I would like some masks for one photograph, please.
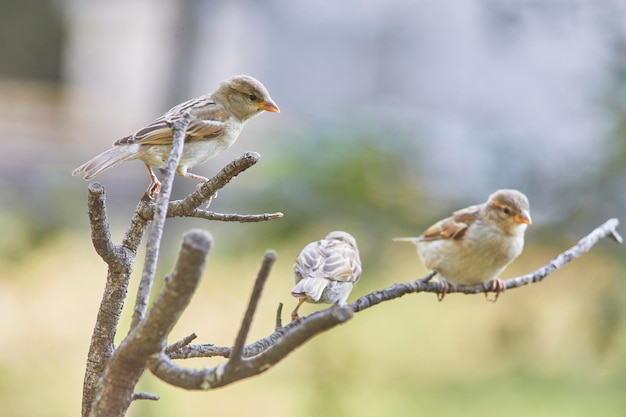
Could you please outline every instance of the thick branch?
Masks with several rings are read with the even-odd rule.
[[[200,229],[190,230],[185,234],[179,256],[173,272],[170,276],[166,277],[165,284],[159,295],[155,300],[145,319],[140,324],[138,328],[128,336],[127,343],[132,343],[136,340],[139,345],[144,346],[144,351],[153,354],[152,349],[156,348],[160,350],[165,347],[166,338],[190,301],[201,278],[204,268],[207,254],[212,244],[212,239],[209,233]]]
[[[151,197],[146,193],[144,193],[136,207],[124,237],[121,242],[121,246],[133,252],[136,252],[140,244],[146,229],[152,218],[153,210],[150,217],[145,216],[145,212],[147,208],[151,207],[154,203]]]
[[[159,193],[156,206],[156,211],[146,247],[146,251],[144,267],[137,294],[135,306],[131,324],[131,329],[137,326],[145,314],[147,307],[156,271],[161,239],[168,209],[170,195],[174,178],[182,153],[186,130],[190,122],[188,112],[184,116],[172,125],[172,148],[168,160],[163,179],[162,186]]]
[[[95,182],[88,187],[89,197],[89,216],[93,244],[96,250],[108,265],[107,279],[89,347],[83,385],[82,410],[82,416],[88,416],[100,380],[104,372],[106,365],[114,350],[114,341],[119,321],[126,296],[134,258],[136,254],[136,247],[132,250],[123,246],[117,246],[112,243],[105,208],[105,188]]]
[[[132,393],[150,357],[162,351],[166,344],[166,338],[193,296],[202,275],[206,257],[211,245],[211,237],[206,231],[194,230],[185,235],[179,256],[173,273],[166,280],[165,285],[144,318],[126,337],[111,357],[103,377],[106,382],[101,385],[93,403],[90,416],[123,416],[132,400]]]
[[[335,305],[323,311],[312,314],[297,325],[292,325],[278,337],[270,347],[254,358],[238,362],[236,368],[229,369],[228,362],[219,365],[215,368],[205,368],[201,370],[194,370],[185,368],[178,365],[164,353],[155,355],[150,365],[152,373],[169,384],[191,390],[207,390],[227,385],[239,380],[248,378],[266,371],[316,335],[332,328],[350,319],[353,313],[350,308]],[[227,348],[230,354],[231,349]]]
[[[142,196],[135,210],[129,226],[120,245],[115,245],[111,238],[106,213],[104,187],[97,183],[89,185],[88,205],[93,244],[97,252],[109,266],[106,284],[89,349],[84,381],[82,416],[90,415],[91,406],[107,362],[113,353],[117,327],[126,296],[133,265],[137,251],[148,225],[152,220],[156,209],[154,201],[146,194]],[[167,207],[167,217],[179,216],[205,218],[209,220],[251,222],[271,220],[282,217],[282,213],[246,215],[213,213],[209,211],[200,209],[195,205],[203,203],[202,196],[197,191],[184,200],[169,203]],[[210,195],[222,188],[233,178],[241,172],[254,165],[261,158],[257,153],[249,152],[226,166],[202,187],[204,195]],[[154,273],[152,269],[144,269],[144,274],[151,275],[152,280],[145,280],[137,297],[140,306],[135,321],[145,314],[145,306],[151,290]],[[171,187],[171,182],[165,177],[159,202],[166,201],[162,197]],[[149,265],[156,268],[156,260],[150,260]],[[158,231],[162,232],[162,227],[153,227],[153,232]],[[172,178],[174,170],[170,170]],[[175,165],[170,156],[170,162]],[[147,246],[154,248],[153,244]]]
[[[189,369],[178,365],[164,352],[160,352],[152,357],[149,363],[149,367],[152,373],[164,382],[177,387],[190,390],[206,390],[212,388],[218,379],[218,374],[223,369],[223,365],[216,368],[204,368],[200,370]]]
[[[97,183],[89,184],[88,191],[88,213],[91,229],[91,236],[93,245],[96,251],[108,265],[116,261],[116,248],[111,238],[110,229],[106,212],[105,197],[105,189],[101,184]]]

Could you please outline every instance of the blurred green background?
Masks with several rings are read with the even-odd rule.
[[[265,249],[274,248],[279,255],[254,322],[251,341],[271,333],[279,301],[288,312],[296,302],[290,295],[292,262],[303,245],[339,228],[357,237],[365,271],[350,300],[376,289],[425,275],[412,246],[391,242],[392,236],[414,235],[455,209],[481,202],[496,188],[518,188],[529,196],[533,220],[524,253],[503,275],[517,276],[541,266],[608,218],[626,216],[626,9],[620,0],[588,2],[511,0],[434,1],[378,0],[310,3],[248,0],[203,2],[188,0],[81,2],[0,0],[0,257],[0,408],[5,416],[63,416],[79,414],[84,364],[107,268],[91,248],[86,211],[86,182],[70,176],[72,169],[183,100],[212,91],[220,81],[238,72],[253,75],[265,84],[282,111],[252,119],[233,148],[193,171],[208,176],[248,149],[262,153],[262,160],[220,192],[211,209],[239,213],[285,212],[285,218],[261,224],[229,224],[174,218],[167,223],[158,274],[170,271],[183,231],[200,226],[212,232],[215,242],[200,290],[172,335],[172,341],[196,331],[198,342],[231,345]],[[159,416],[198,413],[226,416],[258,414],[280,416],[528,416],[623,416],[626,412],[626,260],[623,247],[606,240],[538,285],[507,292],[494,306],[479,296],[450,295],[440,304],[432,294],[410,295],[363,312],[346,324],[316,338],[263,375],[209,393],[185,392],[145,375],[138,389],[160,394],[159,402],[135,402],[129,416]],[[114,239],[118,242],[149,179],[140,162],[128,162],[102,174]],[[177,178],[175,198],[193,191],[194,182]],[[140,253],[130,294],[132,300],[143,260]],[[214,359],[185,362],[197,367],[219,363]],[[126,310],[120,334],[126,333],[129,314]],[[305,315],[321,307],[305,305]]]

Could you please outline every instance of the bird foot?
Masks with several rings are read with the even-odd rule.
[[[217,194],[217,190],[214,194],[207,199],[207,203],[205,208],[208,209],[213,199],[217,198],[218,192]],[[201,191],[202,187],[207,180],[208,182],[208,178],[205,182],[202,182],[196,185],[196,191],[201,194],[202,194]]]
[[[145,192],[148,197],[152,200],[156,199],[160,191],[161,187],[161,183],[158,181],[155,182],[153,181]]]
[[[504,281],[500,279],[492,279],[491,282],[490,291],[495,291],[496,295],[493,299],[490,299],[487,291],[485,291],[485,297],[488,302],[490,302],[494,303],[498,300],[500,293],[501,293],[505,292],[506,288]]]
[[[442,301],[445,297],[447,293],[451,290],[454,292],[456,291],[456,286],[451,282],[446,279],[440,275],[439,275],[438,279],[439,279],[442,286],[442,292],[437,294],[438,301]]]
[[[300,298],[298,299],[298,303],[297,305],[291,313],[291,316],[292,322],[295,321],[299,322],[303,319],[298,315],[298,310],[303,303],[305,302],[305,298]]]
[[[217,194],[217,190],[212,196],[207,199],[207,203],[205,208],[208,209],[210,205],[213,200],[213,199],[217,198],[218,192]]]

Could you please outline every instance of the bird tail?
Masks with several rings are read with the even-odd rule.
[[[72,171],[72,175],[76,176],[84,172],[84,179],[88,180],[94,177],[103,171],[121,162],[131,159],[135,152],[132,146],[116,146],[98,155]]]
[[[324,278],[317,278],[313,279],[309,278],[306,278],[299,281],[294,288],[291,293],[293,297],[300,298],[306,297],[309,298],[314,302],[318,302],[320,299],[324,290],[329,283],[329,280]]]

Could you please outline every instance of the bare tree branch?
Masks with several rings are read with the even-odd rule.
[[[206,182],[202,183],[199,189],[182,200],[171,202],[168,212],[169,216],[174,217],[187,216],[205,202],[212,198],[215,193],[227,185],[232,179],[258,162],[260,158],[260,154],[253,152],[246,152],[245,154],[229,163],[217,174]]]
[[[259,154],[255,152],[246,152],[240,157],[232,161],[213,177],[200,185],[198,189],[184,199],[169,202],[167,213],[167,217],[191,217],[228,222],[242,222],[240,223],[267,221],[282,218],[284,214],[280,212],[245,215],[216,213],[208,210],[200,209],[199,207],[221,189],[227,185],[230,181],[242,172],[248,169],[257,163],[260,158]],[[154,215],[154,205],[149,199],[146,204],[139,204],[136,210],[134,220],[131,224],[131,230],[136,223],[140,223],[139,219],[152,219]],[[139,224],[136,228],[142,230]]]
[[[226,372],[240,363],[243,358],[242,355],[245,344],[259,300],[261,296],[263,288],[273,265],[276,259],[276,255],[272,250],[265,253],[261,268],[256,279],[247,309],[231,352],[231,360],[227,363]]]
[[[150,356],[157,354],[165,348],[166,338],[193,296],[202,275],[207,254],[211,246],[211,236],[203,230],[192,230],[185,235],[174,271],[166,280],[163,288],[146,315],[122,342],[112,355],[104,372],[103,379],[106,383],[101,384],[90,411],[90,417],[123,416],[132,400],[132,394],[137,383],[145,368]]]
[[[147,194],[143,195],[137,205],[128,228],[120,245],[115,245],[111,238],[106,212],[104,187],[96,182],[89,185],[88,203],[90,223],[94,248],[108,265],[107,279],[89,349],[84,379],[83,392],[82,417],[89,415],[98,385],[101,381],[107,363],[114,351],[114,342],[120,317],[124,304],[134,261],[137,251],[148,225],[153,219],[155,211],[155,203]],[[208,220],[249,222],[270,220],[282,217],[282,213],[244,215],[212,213],[193,206],[202,203],[202,197],[198,197],[198,191],[183,200],[168,203],[167,217],[180,216],[204,218]],[[257,162],[260,157],[257,153],[248,152],[225,167],[214,177],[205,184],[206,194],[210,195],[227,184],[234,177]]]
[[[186,111],[182,118],[178,119],[172,126],[172,148],[170,153],[162,182],[162,186],[158,195],[155,214],[148,239],[143,271],[138,290],[131,325],[131,329],[136,327],[144,316],[146,311],[156,271],[161,239],[167,214],[172,186],[174,178],[182,153],[187,128],[190,122],[189,113]]]
[[[275,330],[277,330],[283,327],[282,322],[282,315],[283,303],[279,303],[278,307],[277,307],[275,323]]]
[[[132,401],[139,400],[148,400],[157,401],[161,398],[158,395],[150,393],[142,392],[137,392],[132,394],[132,398],[131,399]]]
[[[88,191],[88,213],[91,226],[91,236],[93,245],[96,251],[107,264],[109,264],[117,260],[118,253],[117,252],[119,248],[114,245],[111,238],[110,229],[106,212],[105,197],[105,189],[101,184],[97,183],[89,184]]]
[[[92,233],[92,241],[95,248],[98,253],[108,265],[108,270],[106,283],[99,309],[89,348],[83,385],[82,412],[83,417],[88,415],[100,380],[104,372],[107,363],[114,351],[114,341],[126,295],[133,262],[136,255],[137,246],[131,247],[113,245],[111,238],[105,208],[105,192],[104,187],[96,182],[88,186],[89,217]]]
[[[205,390],[209,389],[214,385],[218,378],[218,369],[221,370],[223,366],[219,366],[216,368],[204,368],[200,370],[189,369],[178,365],[164,352],[160,352],[152,357],[148,365],[151,372],[161,380],[171,385],[181,388],[191,390]]]
[[[165,353],[167,353],[175,351],[180,349],[188,345],[194,340],[198,337],[195,333],[193,333],[180,340],[165,347]]]
[[[196,209],[187,215],[187,217],[191,217],[200,218],[208,220],[214,220],[226,222],[236,222],[245,223],[267,221],[282,218],[284,213],[279,212],[248,215],[216,213],[208,210]]]
[[[121,242],[121,246],[135,253],[139,247],[145,231],[152,218],[152,211],[149,217],[145,215],[146,208],[151,207],[154,203],[148,194],[144,193],[140,199],[131,219],[129,226]]]
[[[311,314],[304,320],[297,325],[288,326],[287,330],[274,340],[271,346],[255,357],[238,362],[236,367],[229,368],[229,361],[221,364],[214,368],[205,368],[201,370],[191,370],[178,365],[164,353],[156,354],[149,366],[155,376],[172,385],[191,390],[205,390],[212,389],[227,385],[239,380],[248,378],[264,372],[316,335],[348,320],[353,316],[350,308],[335,305],[323,311]],[[230,354],[232,349],[227,348]]]
[[[549,275],[569,262],[587,252],[602,239],[609,237],[620,243],[621,237],[616,229],[619,223],[618,219],[610,219],[583,238],[575,245],[559,255],[544,266],[528,274],[504,281],[506,288],[512,289],[534,282],[539,282]],[[433,272],[415,281],[394,284],[386,288],[375,291],[360,298],[346,307],[353,312],[357,313],[381,303],[412,293],[429,292],[438,294],[442,292],[441,283],[429,281],[437,274]],[[242,356],[246,358],[262,355],[269,354],[271,350],[282,343],[285,338],[292,337],[305,337],[309,331],[307,327],[310,320],[320,320],[318,316],[332,315],[336,305],[305,317],[299,323],[294,321],[281,328],[276,329],[274,333],[247,346],[242,351]],[[183,359],[195,357],[212,357],[219,356],[227,358],[231,356],[232,350],[228,347],[198,344],[186,346],[169,354],[172,359]],[[456,292],[470,294],[481,293],[487,290],[492,290],[490,286],[483,284],[472,286],[457,286]],[[279,357],[285,357],[284,346],[279,349]],[[260,361],[257,366],[266,365],[266,362]],[[319,328],[314,326],[315,335],[319,332]],[[339,323],[334,323],[326,329],[330,328]],[[449,289],[448,293],[454,292]]]
[[[528,274],[518,277],[504,280],[505,289],[511,289],[532,283],[539,282],[549,275],[569,262],[587,252],[599,241],[604,238],[610,237],[618,241],[622,239],[616,229],[619,224],[619,219],[610,219],[583,238],[574,246],[562,253],[545,265]],[[358,312],[384,301],[399,297],[412,292],[428,292],[441,294],[443,288],[439,282],[430,282],[427,278],[412,282],[397,284],[383,290],[377,291],[362,297],[350,305],[354,311]],[[457,292],[467,294],[472,294],[488,292],[493,290],[489,282],[483,284],[467,286],[461,285],[448,289],[447,294]]]
[[[87,365],[83,397],[83,416],[122,416],[134,399],[159,399],[155,394],[134,392],[135,385],[147,367],[159,378],[173,385],[187,389],[208,390],[263,373],[315,336],[351,319],[355,313],[410,293],[425,292],[442,293],[442,286],[437,282],[430,282],[435,273],[414,281],[399,283],[366,295],[346,306],[335,305],[283,326],[281,318],[282,303],[277,310],[275,332],[246,346],[246,341],[264,284],[268,278],[275,256],[273,252],[267,252],[257,276],[247,309],[233,347],[189,344],[197,337],[194,333],[166,347],[166,340],[176,322],[187,306],[198,285],[211,244],[210,234],[200,230],[190,232],[185,235],[175,268],[150,309],[146,307],[152,285],[165,217],[175,216],[194,217],[212,220],[249,222],[270,220],[282,217],[282,212],[250,215],[224,214],[199,209],[200,205],[237,175],[255,164],[259,158],[258,154],[250,152],[233,161],[184,200],[168,202],[172,179],[178,162],[175,149],[169,160],[163,187],[156,205],[146,197],[141,198],[121,245],[115,245],[111,239],[105,208],[104,188],[97,183],[89,187],[89,212],[94,248],[109,266],[105,291],[92,338]],[[540,281],[573,259],[585,253],[601,239],[609,237],[618,242],[622,240],[616,229],[619,223],[617,219],[610,219],[546,265],[529,274],[504,281],[505,288],[510,289]],[[148,224],[155,218],[148,242],[148,253],[133,322],[130,332],[116,350],[113,343],[137,250]],[[173,359],[218,356],[229,359],[216,367],[194,370],[178,365]],[[471,286],[458,286],[447,291],[471,294],[492,290],[489,284]],[[174,137],[184,138],[186,125],[174,127]]]

